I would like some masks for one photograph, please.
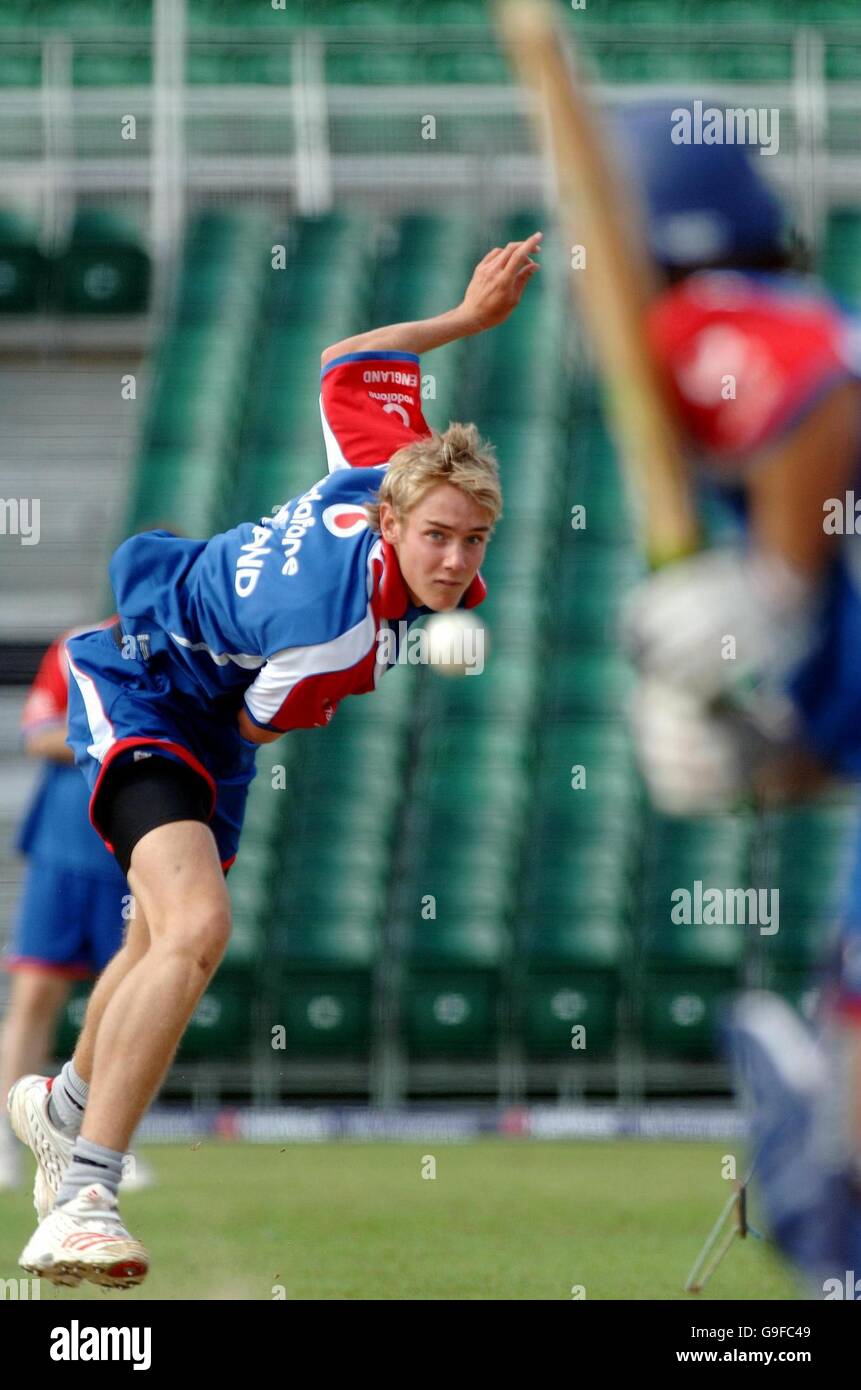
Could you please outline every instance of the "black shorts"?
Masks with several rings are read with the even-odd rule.
[[[136,761],[124,761],[109,769],[98,793],[98,814],[100,828],[114,849],[115,856],[124,873],[128,874],[133,848],[146,833],[165,824],[187,820],[199,821],[208,825],[211,813],[211,792],[201,776],[186,765],[164,757],[154,756]]]

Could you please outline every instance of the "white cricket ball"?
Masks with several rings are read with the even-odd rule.
[[[449,677],[460,677],[469,674],[478,674],[483,670],[488,648],[488,631],[481,619],[467,609],[433,614],[425,624],[428,663],[436,673]]]

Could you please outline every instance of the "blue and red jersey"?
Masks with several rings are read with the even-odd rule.
[[[687,432],[713,468],[741,465],[788,433],[838,384],[861,377],[861,322],[835,305],[815,283],[797,277],[711,270],[693,275],[659,297],[649,316],[649,337],[666,372],[674,404]]]
[[[344,696],[373,691],[387,666],[377,661],[379,631],[393,623],[394,651],[402,619],[409,623],[430,610],[411,605],[393,548],[370,529],[363,505],[374,499],[389,459],[399,448],[430,433],[421,410],[419,358],[406,352],[366,352],[346,355],[330,363],[322,373],[321,412],[330,473],[256,523],[244,523],[207,541],[182,539],[158,530],[129,538],[114,554],[109,568],[123,630],[147,656],[169,655],[172,684],[196,701],[225,701],[235,711],[242,705],[255,725],[273,731],[326,725]],[[482,601],[486,591],[478,575],[461,603],[468,608]]]

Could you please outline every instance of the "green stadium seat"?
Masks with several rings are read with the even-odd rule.
[[[231,27],[258,28],[271,31],[273,38],[277,35],[315,22],[315,16],[319,15],[322,0],[278,0],[284,7],[275,9],[270,2],[263,5],[249,4],[247,0],[188,0],[187,10],[189,27],[192,31]]]
[[[408,958],[414,968],[426,972],[470,971],[483,972],[500,970],[507,959],[510,948],[509,935],[501,922],[498,907],[491,906],[485,913],[448,922],[439,918],[435,921],[416,920],[412,925],[408,946]]]
[[[601,79],[607,82],[636,84],[671,80],[688,81],[695,75],[691,51],[662,42],[656,37],[654,44],[623,45],[617,42],[593,42],[587,45],[586,52],[596,66]]]
[[[585,775],[585,791],[589,789],[590,781],[604,795],[623,795],[630,792],[634,765],[633,750],[627,726],[620,718],[614,721],[569,721],[556,723],[542,731],[539,771],[539,784],[543,792],[559,801],[570,801],[572,767],[583,767]]]
[[[625,874],[628,867],[624,841],[584,844],[572,839],[562,840],[547,847],[547,852],[536,859],[536,871],[525,887],[523,898],[527,910],[542,914],[558,913],[560,917],[605,914],[615,917],[621,915],[628,903],[630,887]]]
[[[218,85],[226,80],[226,70],[229,60],[218,50],[213,50],[208,43],[202,48],[197,46],[193,39],[189,42],[186,53],[185,80],[188,85]]]
[[[669,902],[669,891],[678,887],[691,887],[694,880],[699,879],[715,887],[749,887],[746,882],[751,826],[748,818],[733,814],[683,818],[665,817],[655,813],[650,816],[647,828],[646,861],[646,894]]]
[[[511,80],[511,68],[505,56],[484,46],[478,47],[462,46],[439,52],[428,51],[426,63],[426,79],[432,83],[508,84]]]
[[[850,43],[828,43],[826,50],[825,70],[826,82],[857,82],[861,77],[861,46]]]
[[[11,210],[3,210],[0,214],[0,313],[31,313],[37,311],[43,304],[47,276],[46,261],[39,248],[37,230],[23,215]]]
[[[698,54],[695,69],[690,75],[730,81],[763,82],[782,82],[791,81],[793,73],[793,51],[791,42],[777,43],[772,39],[757,43],[734,44],[723,49],[716,46]]]
[[[409,841],[408,863],[405,867],[406,881],[418,890],[409,899],[417,907],[423,895],[422,886],[428,873],[433,874],[437,882],[452,874],[466,874],[471,863],[476,875],[486,876],[500,871],[500,859],[510,851],[512,832],[520,829],[517,818],[509,815],[491,816],[477,814],[474,807],[439,807],[434,810],[415,797],[415,805],[422,807],[416,831]]]
[[[451,860],[444,860],[436,870],[432,862],[426,862],[421,873],[413,877],[412,900],[418,905],[431,895],[435,902],[436,925],[450,927],[475,913],[491,915],[506,911],[512,905],[515,888],[509,864],[501,847],[491,865],[483,874],[470,865],[469,861],[452,864]],[[443,847],[428,843],[428,861],[435,861],[442,856]],[[461,933],[456,933],[453,941],[457,944],[470,939]]]
[[[226,272],[222,267],[210,268],[202,264],[195,270],[192,266],[182,279],[176,309],[176,319],[181,324],[214,324],[225,321],[225,315],[247,313],[256,297],[254,277],[247,277],[240,267],[239,274]]]
[[[582,590],[575,598],[570,594],[563,599],[564,635],[575,642],[579,650],[590,648],[605,650],[614,645],[617,639],[619,624],[619,609],[609,594],[595,585]]]
[[[857,6],[854,0],[823,0],[801,0],[794,12],[800,20],[809,23],[839,25],[844,26],[857,20]]]
[[[317,920],[337,920],[343,915],[356,915],[367,921],[377,921],[386,907],[387,885],[383,879],[347,879],[340,876],[336,878],[311,873],[299,878],[287,879],[287,900],[281,904],[281,911],[287,923],[300,927]]]
[[[760,954],[774,969],[783,970],[795,968],[806,968],[810,973],[823,962],[833,936],[833,924],[821,915],[817,918],[807,919],[787,916],[784,911],[783,888],[780,884],[780,911],[779,930],[773,934],[761,937]]]
[[[786,22],[786,10],[779,0],[755,0],[754,4],[745,3],[745,0],[726,0],[722,5],[713,7],[708,18],[716,24],[731,30],[738,29],[743,30],[750,27],[781,26]],[[696,10],[691,10],[689,5],[690,18],[697,19]],[[829,0],[825,0],[826,8]]]
[[[856,813],[853,807],[825,802],[776,814],[752,842],[752,862],[757,869],[756,880],[767,890],[779,891],[779,930],[759,934],[754,926],[751,930],[758,945],[757,956],[767,970],[815,969],[828,949],[838,915],[843,886],[854,852]]]
[[[648,1055],[693,1060],[714,1057],[722,1010],[736,981],[732,973],[687,971],[663,972],[650,974],[639,993],[642,1011],[641,1040]]]
[[[411,976],[405,986],[401,999],[403,1039],[410,1055],[415,1058],[454,1056],[490,1056],[494,1052],[498,1037],[500,997],[497,982],[492,979],[454,973],[429,976]]]
[[[529,719],[537,698],[537,676],[534,668],[513,656],[504,654],[496,655],[491,651],[482,672],[456,681],[437,681],[436,693],[444,722],[472,720],[499,723],[511,722],[521,725]]]
[[[360,48],[329,43],[325,49],[325,71],[327,84],[335,86],[404,86],[428,81],[425,56],[421,50],[395,47],[383,51],[376,44]]]
[[[0,48],[0,88],[13,88],[34,87],[40,85],[42,78],[42,58],[41,47],[34,45],[17,45],[3,44]]]
[[[415,9],[415,21],[420,24],[430,25],[435,29],[445,26],[487,26],[489,17],[486,5],[480,0],[418,0]]]
[[[483,760],[478,750],[464,748],[462,756],[451,760],[444,760],[423,769],[420,783],[422,794],[426,796],[431,806],[483,804],[497,797],[520,801],[526,789],[527,773],[520,757],[515,754],[494,764]]]
[[[370,919],[355,914],[352,920],[342,912],[326,921],[283,922],[276,910],[272,936],[272,947],[286,964],[290,974],[302,974],[324,968],[329,972],[340,970],[347,972],[368,972],[372,967],[380,951],[379,933]]]
[[[579,970],[532,974],[524,981],[518,1000],[519,1033],[527,1056],[534,1058],[552,1058],[567,1062],[574,1058],[588,1060],[605,1055],[613,1049],[618,1034],[619,981],[615,975]],[[574,1027],[585,1029],[584,1047],[572,1047]],[[583,1035],[577,1034],[578,1045]]]
[[[152,80],[152,54],[149,46],[134,50],[111,43],[92,48],[76,46],[73,55],[73,82],[76,87],[94,86],[111,87],[148,86]]]
[[[626,700],[634,685],[633,673],[627,662],[615,653],[594,652],[589,650],[571,654],[556,651],[550,674],[546,712],[549,721],[554,722],[592,717],[618,719],[623,713]]]
[[[473,213],[467,209],[441,213],[407,213],[399,219],[397,226],[396,269],[413,277],[413,284],[423,280],[427,283],[435,283],[446,271],[439,258],[441,252],[454,249],[451,238],[457,237],[456,246],[475,243],[480,227]]]
[[[6,0],[0,10],[0,26],[11,28],[25,30],[38,22],[39,16],[38,11],[41,0]]]
[[[149,418],[148,428],[150,447],[155,450],[197,447],[201,452],[211,448],[214,456],[223,436],[222,408],[224,403],[223,387],[205,380],[181,392],[169,381],[157,382],[148,414]],[[232,398],[229,404],[238,411],[239,402]]]
[[[217,1058],[241,1061],[247,1057],[252,1037],[253,1015],[253,1002],[255,994],[254,975],[249,971],[230,968],[225,965],[218,972],[208,987],[193,1014],[179,1049],[177,1060],[178,1067],[185,1061]]]
[[[835,872],[829,862],[819,863],[812,857],[807,866],[802,863],[789,864],[784,862],[780,867],[771,886],[779,888],[781,921],[800,920],[808,919],[823,924],[831,920],[838,908],[843,875]]]
[[[424,764],[429,771],[456,769],[466,763],[470,765],[481,764],[489,768],[523,769],[529,756],[530,746],[527,729],[513,729],[505,723],[490,723],[478,727],[474,724],[448,722],[435,724],[427,729],[423,748]],[[464,680],[481,680],[481,676],[464,678]]]
[[[346,871],[340,875],[346,887],[340,904],[331,899],[328,914],[303,910],[301,885],[287,873],[281,877],[282,905],[275,908],[270,933],[270,955],[282,962],[274,1003],[276,1017],[286,1028],[286,1055],[308,1056],[339,1054],[363,1055],[370,1045],[374,970],[380,953],[380,938],[373,921],[379,914],[379,904],[362,904],[359,893],[364,881]],[[295,898],[290,889],[295,884],[297,891]]]
[[[399,16],[397,7],[393,0],[323,0],[320,4],[311,7],[306,21],[333,27],[345,27],[360,29],[372,29],[379,26],[390,28],[399,21]]]
[[[159,527],[189,534],[208,534],[209,518],[219,495],[218,480],[212,452],[186,449],[181,446],[168,448],[152,448],[139,456],[130,496],[125,533]]]
[[[566,739],[563,724],[543,739],[535,788],[541,843],[549,844],[573,836],[582,844],[603,840],[615,844],[620,837],[627,839],[631,812],[639,813],[639,782],[633,771],[630,754],[603,753],[600,744],[587,742],[581,733],[582,725],[570,726],[573,732]],[[617,725],[609,722],[606,727],[615,732]]]
[[[323,972],[285,979],[280,985],[273,1000],[273,1016],[285,1029],[285,1049],[282,1054],[288,1062],[294,1057],[346,1056],[360,1057],[368,1054],[372,1033],[372,984],[370,976],[348,976]]]
[[[503,516],[487,549],[481,571],[488,584],[497,587],[501,584],[506,592],[512,587],[528,586],[533,589],[542,588],[552,537],[539,518],[519,517],[515,514],[508,513]]]
[[[70,240],[62,253],[53,262],[51,282],[51,299],[58,309],[67,313],[94,315],[140,313],[147,308],[150,280],[150,261],[136,234],[120,216],[108,210],[80,211],[75,219]]]
[[[581,907],[566,914],[528,913],[519,925],[520,939],[517,951],[532,971],[567,970],[612,973],[621,968],[628,943],[621,923],[623,919],[616,902],[593,907],[585,901]]]
[[[732,969],[740,966],[744,957],[747,942],[755,939],[757,930],[756,926],[708,924],[675,925],[669,922],[669,904],[666,914],[646,915],[641,930],[644,949],[652,965],[716,969]]]
[[[610,452],[606,435],[599,429],[585,428],[577,440],[573,475],[570,490],[570,507],[583,509],[570,512],[571,522],[577,521],[577,527],[571,526],[564,557],[567,565],[581,573],[593,572],[589,562],[595,560],[597,547],[624,547],[627,554],[627,568],[632,569],[635,557],[631,545],[633,534],[633,518],[617,463]],[[609,548],[602,562],[608,566],[614,565],[614,557]]]
[[[152,0],[61,0],[35,0],[33,8],[40,24],[80,32],[85,38],[88,30],[101,31],[122,27],[150,27],[152,23]]]
[[[294,73],[292,45],[289,41],[273,42],[258,49],[248,46],[227,45],[223,48],[215,47],[210,40],[198,46],[192,38],[187,51],[186,79],[190,84],[215,86],[236,84],[291,85]]]
[[[537,637],[546,616],[548,601],[546,590],[542,589],[535,591],[497,582],[491,587],[481,606],[480,616],[490,632],[490,640],[498,653],[527,649],[534,650],[537,644]]]

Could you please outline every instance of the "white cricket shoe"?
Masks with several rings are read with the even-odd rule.
[[[12,1129],[23,1144],[30,1148],[36,1159],[36,1176],[34,1186],[34,1205],[40,1223],[50,1213],[74,1148],[74,1137],[65,1134],[53,1125],[48,1116],[48,1104],[52,1078],[36,1075],[27,1075],[18,1080],[11,1088],[8,1098],[8,1110]]]
[[[140,1284],[148,1273],[149,1257],[143,1245],[132,1237],[121,1221],[116,1197],[99,1182],[85,1188],[72,1200],[56,1206],[41,1223],[19,1257],[19,1263],[27,1272],[56,1284],[76,1286],[83,1278],[103,1287],[122,1289]]]

